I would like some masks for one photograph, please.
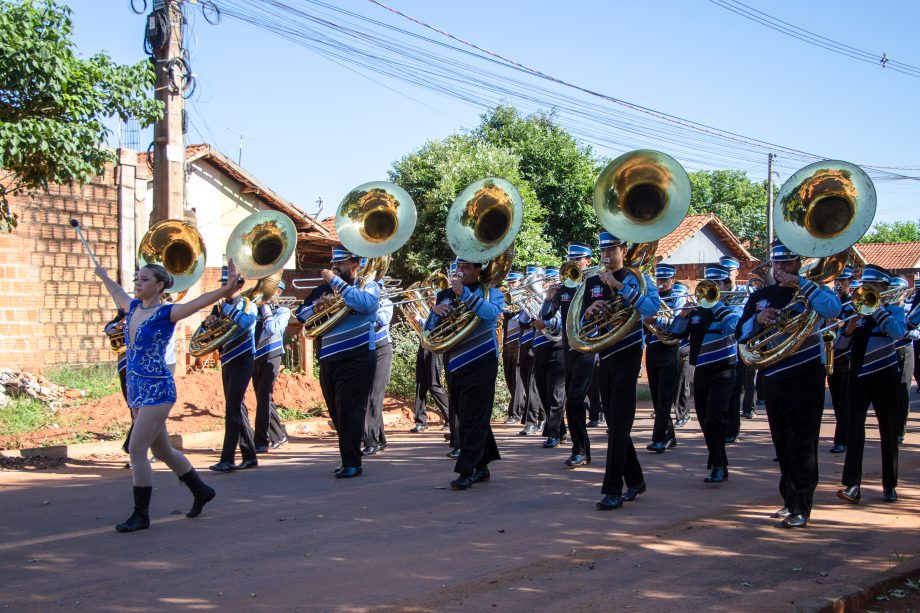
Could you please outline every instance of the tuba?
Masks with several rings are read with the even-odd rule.
[[[638,150],[619,156],[602,171],[595,185],[594,206],[601,225],[615,236],[632,243],[626,255],[626,266],[639,280],[639,290],[643,295],[647,291],[645,278],[640,268],[652,263],[657,246],[657,241],[677,228],[689,210],[691,186],[688,175],[678,162],[666,154],[650,150]],[[616,343],[632,330],[639,321],[639,313],[617,298],[605,312],[589,322],[581,322],[581,315],[585,284],[577,289],[570,306],[565,326],[570,346],[581,353],[598,352]]]
[[[383,279],[389,266],[390,254],[402,247],[410,238],[416,223],[416,209],[411,197],[403,188],[391,182],[376,181],[363,184],[350,191],[343,199],[337,209],[335,227],[343,247],[356,254],[369,259],[358,271],[359,282],[362,287],[369,282],[377,282]],[[320,336],[333,327],[350,312],[340,295],[336,294],[327,304],[304,322],[303,334],[311,338]]]
[[[867,231],[874,217],[876,206],[876,192],[871,180],[859,167],[842,161],[827,160],[808,165],[795,173],[784,183],[774,204],[773,217],[780,220],[776,227],[776,235],[791,250],[812,260],[803,264],[800,274],[809,280],[825,285],[834,281],[850,259],[858,261],[861,256],[852,247]],[[762,329],[739,345],[739,353],[745,364],[753,368],[767,368],[795,352],[816,329],[821,316],[809,307],[806,299],[797,291],[789,304],[780,311],[777,322]],[[804,312],[794,312],[797,304],[805,305]]]
[[[203,238],[195,227],[187,222],[179,220],[165,220],[156,224],[147,231],[140,242],[137,258],[139,268],[153,263],[163,266],[173,277],[173,284],[165,299],[177,303],[201,277],[204,273],[206,257],[206,250]],[[121,319],[108,336],[112,351],[119,355],[125,352],[125,320]]]
[[[482,267],[478,280],[486,297],[491,286],[498,286],[511,269],[513,261],[513,243],[523,221],[523,204],[517,189],[508,181],[498,178],[487,178],[475,182],[464,189],[452,204],[448,214],[446,232],[448,241],[453,251],[458,257],[471,262],[489,263]],[[421,344],[428,350],[438,352],[448,352],[470,334],[480,324],[480,318],[462,303],[442,319],[434,329],[422,331]]]
[[[274,211],[259,211],[242,220],[233,230],[228,240],[225,252],[228,258],[233,260],[239,273],[245,278],[260,279],[254,287],[240,294],[239,299],[245,302],[245,311],[251,302],[259,306],[270,299],[277,290],[283,268],[296,249],[297,235],[296,227],[287,215]],[[229,317],[221,315],[215,321],[202,323],[193,335],[188,352],[197,357],[203,356],[216,350],[237,333],[239,326]]]

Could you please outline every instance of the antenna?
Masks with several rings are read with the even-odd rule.
[[[254,139],[254,137],[247,134],[241,131],[236,130],[231,128],[226,128],[230,131],[238,134],[240,138],[239,142],[238,161],[238,165],[241,165],[241,159],[243,144],[243,138],[249,138]]]

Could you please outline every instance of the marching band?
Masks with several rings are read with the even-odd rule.
[[[555,448],[571,436],[567,469],[592,463],[588,418],[606,421],[608,439],[600,511],[616,510],[646,491],[647,485],[632,436],[640,374],[644,362],[655,415],[649,451],[659,455],[677,446],[676,430],[689,420],[688,388],[707,449],[708,485],[726,484],[730,476],[726,444],[738,438],[741,415],[753,419],[755,375],[779,466],[780,509],[773,514],[787,529],[807,526],[818,481],[817,445],[827,383],[832,397],[836,428],[831,453],[846,453],[839,499],[860,502],[867,407],[873,405],[881,435],[883,501],[896,502],[898,444],[904,433],[920,300],[907,305],[907,282],[861,260],[853,245],[869,227],[875,212],[875,188],[858,167],[828,160],[803,168],[784,185],[777,200],[778,238],[769,248],[769,269],[757,287],[736,284],[740,262],[727,256],[705,264],[704,277],[693,290],[677,279],[677,268],[654,257],[657,240],[673,231],[688,212],[690,188],[686,173],[671,157],[652,151],[636,151],[617,158],[601,173],[595,192],[595,209],[602,226],[596,245],[570,241],[561,268],[528,265],[525,273],[512,270],[515,237],[523,219],[521,197],[510,183],[493,177],[476,182],[463,191],[448,212],[447,240],[456,256],[447,269],[403,290],[385,276],[390,255],[404,244],[415,227],[415,210],[410,197],[396,185],[377,181],[352,190],[339,207],[336,226],[342,244],[333,248],[329,264],[315,284],[294,315],[317,345],[321,389],[338,436],[341,463],[333,475],[342,480],[362,475],[362,459],[387,447],[381,408],[394,354],[390,331],[395,305],[419,338],[414,434],[428,429],[426,398],[430,391],[449,433],[456,491],[490,480],[490,464],[501,457],[491,424],[499,362],[510,396],[506,424],[523,424],[522,435],[542,434],[544,448]],[[237,262],[243,277],[260,280],[258,287],[230,299],[235,287],[207,293],[208,301],[220,300],[193,340],[192,354],[219,350],[227,411],[224,446],[215,472],[257,467],[257,455],[288,440],[270,397],[283,352],[282,335],[292,311],[276,303],[284,286],[279,273],[292,252],[297,233],[282,229],[268,238],[284,245],[256,267]],[[143,337],[120,328],[127,350],[125,390],[135,415],[142,411],[156,380],[136,369],[132,360]],[[258,397],[255,439],[241,398],[252,381]],[[161,443],[156,450],[178,474],[188,468]],[[197,512],[214,493],[193,477]],[[139,305],[110,288],[130,320]],[[149,356],[166,370],[162,342]],[[126,531],[145,527],[142,515],[126,523]],[[132,437],[132,463],[144,461]],[[144,305],[156,302],[153,290],[145,290]],[[235,447],[240,446],[244,462],[234,465]],[[135,484],[149,482],[142,470]]]

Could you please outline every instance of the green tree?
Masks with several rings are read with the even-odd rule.
[[[920,221],[915,222],[907,221],[897,221],[892,223],[884,222],[877,222],[859,242],[865,243],[900,242],[909,242],[920,241]]]
[[[689,173],[692,191],[691,196],[690,214],[706,214],[712,211],[729,227],[756,257],[763,257],[765,252],[767,193],[766,184],[750,180],[745,172],[738,170],[717,170],[715,171],[699,171]]]
[[[104,171],[104,164],[115,158],[103,145],[110,130],[102,123],[105,118],[117,115],[123,119],[134,116],[141,125],[150,125],[162,114],[161,104],[149,98],[148,93],[154,82],[154,73],[150,63],[145,61],[129,66],[118,65],[102,52],[84,60],[78,57],[71,39],[72,33],[71,10],[51,0],[0,0],[0,170],[0,231],[10,231],[17,223],[17,216],[9,207],[9,197],[25,190],[46,189],[49,183],[83,183]]]
[[[482,141],[470,134],[456,134],[439,141],[429,141],[420,149],[397,161],[389,174],[390,179],[407,190],[412,197],[418,210],[417,229],[392,265],[394,276],[407,280],[421,278],[437,268],[443,268],[454,256],[446,239],[445,230],[447,214],[451,204],[465,187],[477,180],[490,176],[504,178],[516,186],[522,197],[524,212],[522,227],[515,241],[515,262],[549,262],[555,259],[550,245],[542,235],[544,213],[532,188],[521,176],[518,165],[519,159],[512,151]]]
[[[481,117],[481,124],[473,133],[485,142],[509,149],[519,156],[520,175],[531,185],[545,213],[543,225],[544,236],[551,241],[553,254],[563,254],[569,241],[578,240],[594,244],[599,228],[593,206],[593,192],[596,179],[602,167],[590,148],[580,144],[564,129],[556,123],[553,115],[540,112],[523,118],[514,107],[500,106]]]

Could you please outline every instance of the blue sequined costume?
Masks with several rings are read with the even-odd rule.
[[[175,325],[170,319],[172,304],[160,305],[154,314],[140,324],[135,332],[133,342],[130,338],[131,319],[137,309],[141,304],[141,300],[132,300],[126,317],[127,397],[128,406],[133,409],[143,407],[172,403],[176,402],[176,390],[173,375],[168,368],[165,359],[167,348],[174,331]]]

